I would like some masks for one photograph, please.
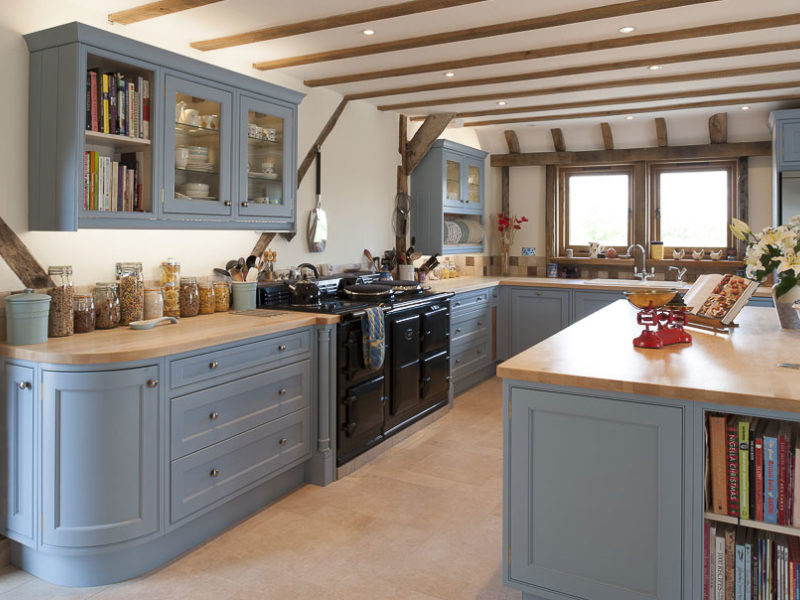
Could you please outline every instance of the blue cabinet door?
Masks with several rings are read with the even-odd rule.
[[[137,538],[159,530],[158,505],[158,411],[158,366],[148,366],[124,370],[77,372],[44,371],[42,378],[43,391],[42,448],[43,544],[49,546],[72,547],[99,546]]]
[[[617,300],[626,298],[622,292],[604,291],[590,291],[576,290],[574,293],[574,313],[572,323],[576,322],[610,304]]]
[[[537,288],[514,288],[511,293],[511,303],[508,327],[511,343],[511,354],[514,355],[538,343],[569,325],[570,307],[570,290]]]
[[[779,144],[777,148],[779,170],[795,170],[800,168],[800,119],[791,119],[778,121],[778,133],[777,137]]]
[[[565,393],[528,389],[511,385],[506,391],[512,415],[507,428],[505,488],[507,500],[504,523],[508,548],[504,555],[506,581],[516,588],[541,597],[589,598],[597,600],[689,600],[684,587],[691,576],[691,538],[684,535],[691,504],[690,484],[691,468],[691,439],[686,439],[684,408]]]
[[[6,428],[7,436],[6,475],[6,536],[29,546],[35,546],[34,525],[34,453],[35,443],[34,368],[8,364],[4,367]]]

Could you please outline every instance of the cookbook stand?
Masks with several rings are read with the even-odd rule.
[[[731,333],[734,329],[739,327],[739,325],[732,322],[729,324],[723,324],[721,320],[696,315],[686,312],[686,325],[697,328],[718,333]]]

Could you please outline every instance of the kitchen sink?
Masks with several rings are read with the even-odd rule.
[[[688,287],[687,282],[663,281],[655,281],[651,280],[645,282],[638,280],[604,279],[592,279],[581,282],[588,285],[598,285],[619,287],[628,288],[654,288],[683,289]]]

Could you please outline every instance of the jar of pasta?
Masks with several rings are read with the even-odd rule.
[[[211,283],[203,283],[198,285],[199,291],[199,314],[213,314],[215,311],[215,294],[213,286]]]
[[[166,283],[162,286],[164,299],[163,316],[180,317],[180,298],[179,283]]]
[[[219,281],[214,283],[215,307],[215,312],[225,312],[229,310],[230,306],[230,287],[228,283],[224,281]]]
[[[181,277],[180,282],[180,317],[192,317],[197,315],[199,311],[199,290],[196,277]]]
[[[52,299],[50,303],[48,337],[63,337],[72,335],[74,330],[73,298],[74,294],[73,275],[72,266],[52,266],[48,268],[48,273],[54,284],[48,291]]]
[[[96,318],[94,326],[98,329],[108,329],[118,327],[120,320],[120,305],[116,283],[112,282],[108,283],[97,283],[94,292],[94,301]]]
[[[127,325],[134,321],[143,320],[144,296],[144,282],[141,262],[122,262],[116,264],[116,273],[119,286],[120,306],[120,325]]]
[[[162,286],[167,283],[179,284],[180,280],[180,262],[171,257],[161,263],[161,282]]]

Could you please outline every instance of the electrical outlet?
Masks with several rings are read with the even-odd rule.
[[[522,256],[536,256],[536,248],[534,247],[522,247]]]

